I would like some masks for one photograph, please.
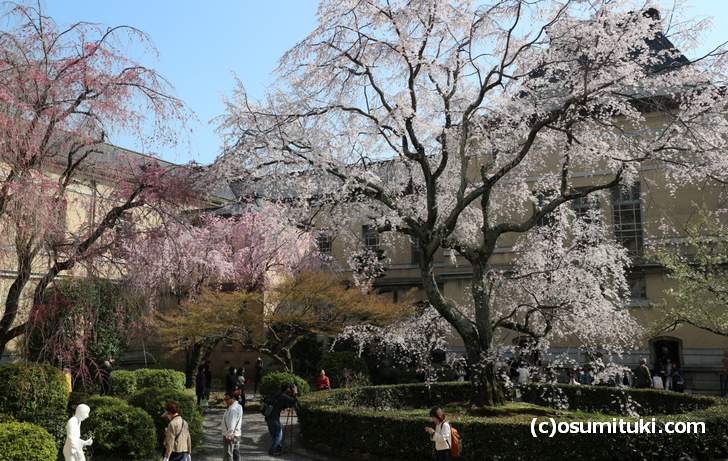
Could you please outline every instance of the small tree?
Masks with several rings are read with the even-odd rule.
[[[161,316],[161,331],[171,344],[180,344],[183,348],[198,344],[216,344],[224,338],[238,341],[245,346],[270,356],[287,371],[293,372],[292,348],[302,339],[310,335],[335,336],[348,326],[362,324],[385,325],[407,313],[407,306],[393,303],[382,296],[364,293],[358,288],[348,286],[345,281],[335,274],[324,271],[303,271],[292,276],[286,277],[269,286],[265,292],[223,292],[206,290],[194,299],[182,304],[181,308],[168,315]]]
[[[67,279],[56,284],[46,294],[42,304],[36,306],[28,323],[28,332],[26,336],[27,352],[33,360],[49,362],[61,368],[68,368],[73,372],[75,378],[86,381],[97,376],[104,360],[117,357],[129,343],[135,329],[139,327],[143,316],[144,305],[143,300],[119,284],[104,279]]]

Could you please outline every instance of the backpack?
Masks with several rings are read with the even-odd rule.
[[[273,412],[274,408],[273,403],[271,397],[264,399],[262,404],[261,407],[261,413],[264,417],[268,418]]]
[[[451,437],[450,456],[454,458],[459,458],[461,455],[461,437],[457,429],[455,429],[451,424]]]

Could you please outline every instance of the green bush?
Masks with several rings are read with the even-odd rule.
[[[0,461],[44,461],[55,460],[58,452],[54,438],[43,428],[35,424],[24,422],[12,422],[8,423],[0,423]]]
[[[7,414],[1,413],[0,414],[0,424],[7,423],[16,422],[15,418]]]
[[[196,446],[202,441],[203,436],[202,417],[196,402],[196,398],[192,395],[178,390],[166,388],[145,388],[138,391],[129,399],[129,403],[144,410],[152,417],[157,433],[157,442],[160,447],[164,436],[164,432],[169,421],[160,415],[163,413],[165,404],[169,402],[176,402],[179,406],[182,417],[188,422],[193,445]]]
[[[176,370],[168,369],[153,369],[145,368],[143,369],[139,369],[134,372],[136,375],[136,385],[137,389],[141,389],[153,387],[162,388],[167,388],[181,391],[185,389],[186,378],[184,373]]]
[[[157,369],[143,368],[132,371],[124,370],[116,370],[111,373],[111,391],[112,395],[124,398],[128,398],[134,394],[139,389],[155,387],[162,388],[168,388],[181,391],[185,389],[185,382],[186,378],[184,373],[176,370],[168,369]]]
[[[137,375],[135,371],[119,370],[115,370],[110,374],[111,395],[127,398],[132,395],[137,391]]]
[[[331,381],[332,387],[345,387],[345,370],[349,370],[350,374],[362,374],[368,376],[368,368],[365,360],[353,352],[347,351],[341,352],[327,352],[322,355],[319,365],[318,373],[321,369],[325,370]]]
[[[332,392],[327,400],[332,404],[353,407],[363,407],[384,410],[408,408],[429,407],[436,405],[442,405],[446,403],[468,401],[471,395],[471,387],[469,382],[450,382],[448,383],[433,383],[429,385],[421,384],[405,384],[361,387],[348,389],[344,392]]]
[[[463,443],[463,461],[502,460],[536,460],[689,459],[714,459],[728,456],[728,407],[723,400],[709,397],[698,397],[699,402],[694,402],[696,408],[710,400],[712,406],[685,413],[655,416],[658,427],[666,421],[701,421],[706,423],[705,434],[564,434],[550,438],[546,435],[533,438],[530,427],[532,414],[512,414],[496,417],[456,416],[450,420],[461,434]],[[302,398],[299,419],[302,440],[308,447],[332,451],[347,459],[354,459],[365,454],[370,459],[422,460],[431,458],[431,445],[422,428],[431,424],[426,411],[430,405],[446,403],[451,397],[462,401],[464,387],[458,383],[433,385],[428,392],[425,385],[388,386],[336,390],[326,393],[314,393]],[[378,394],[385,400],[395,396],[404,405],[386,411],[374,408],[346,406],[350,403],[374,402]],[[611,421],[612,417],[596,414],[570,413],[553,410],[555,420],[590,420]],[[431,401],[413,405],[416,396],[422,397],[431,395]],[[643,397],[643,401],[665,399],[664,395],[660,397]],[[673,393],[668,396],[682,401],[683,396]],[[624,417],[629,422],[637,419]],[[444,402],[437,400],[447,398]]]
[[[157,443],[156,431],[152,417],[142,409],[130,405],[125,401],[118,398],[105,396],[94,396],[87,399],[85,403],[91,407],[90,417],[81,425],[85,436],[93,437],[93,449],[94,455],[101,455],[105,459],[134,460],[141,460],[148,459],[154,454]]]
[[[14,363],[0,366],[0,413],[4,413],[14,417],[17,421],[34,423],[46,429],[56,441],[59,447],[65,436],[65,423],[67,419],[67,408],[68,392],[66,380],[64,374],[58,369],[49,365],[30,363]]]
[[[271,372],[264,375],[261,381],[260,390],[261,394],[265,396],[271,395],[279,392],[283,384],[290,383],[294,383],[298,388],[299,395],[306,395],[310,390],[310,384],[302,378],[294,374],[286,372]]]

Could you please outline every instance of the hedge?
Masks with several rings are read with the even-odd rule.
[[[520,386],[523,400],[540,405],[553,406],[556,401],[566,398],[570,409],[611,414],[624,414],[625,405],[631,404],[639,415],[658,415],[682,413],[695,410],[705,409],[715,404],[715,399],[711,397],[672,392],[661,390],[626,388],[599,386],[562,385],[532,385]]]
[[[132,461],[149,459],[155,452],[157,441],[156,431],[152,417],[142,409],[130,405],[125,401],[119,398],[104,396],[92,396],[85,403],[91,407],[90,417],[82,423],[82,430],[85,436],[93,437],[93,449],[94,455],[101,455],[105,459],[132,460]]]
[[[184,373],[176,370],[168,369],[157,369],[143,368],[143,369],[134,370],[137,378],[137,389],[151,388],[151,387],[175,389],[181,391],[185,389],[186,377]]]
[[[60,370],[47,364],[27,363],[14,363],[0,366],[0,413],[8,414],[18,421],[34,423],[42,427],[48,431],[60,447],[65,437],[65,425],[67,418],[67,410],[68,390],[65,376]]]
[[[185,387],[186,378],[184,373],[176,370],[168,369],[157,369],[143,368],[132,371],[124,370],[116,370],[111,373],[111,391],[112,395],[124,398],[128,398],[140,389],[153,387],[162,388],[168,388],[183,391]]]
[[[129,399],[129,403],[144,410],[152,419],[156,428],[157,436],[157,444],[161,447],[163,441],[165,428],[169,422],[165,417],[161,416],[164,411],[165,404],[169,402],[174,402],[178,404],[181,415],[188,423],[193,445],[193,447],[199,445],[203,438],[203,419],[196,402],[196,398],[192,395],[178,390],[166,388],[146,388],[138,391]]]
[[[127,398],[134,394],[137,390],[137,375],[134,371],[120,370],[115,370],[110,374],[111,395]]]
[[[364,407],[382,410],[427,407],[453,402],[461,402],[470,400],[472,387],[466,382],[449,382],[447,383],[434,383],[427,385],[421,383],[359,387],[330,393],[328,400],[331,404],[352,407]]]
[[[302,378],[294,374],[286,372],[272,372],[264,375],[261,381],[260,389],[260,393],[265,396],[273,395],[279,392],[283,384],[290,383],[295,383],[298,388],[299,395],[304,395],[310,392],[310,384]]]
[[[532,437],[530,427],[532,415],[525,414],[497,417],[480,417],[466,416],[452,420],[453,425],[462,433],[463,461],[502,460],[584,460],[645,459],[718,458],[728,456],[728,407],[723,400],[707,397],[698,397],[701,406],[706,398],[712,401],[712,406],[687,413],[655,416],[657,423],[668,421],[704,421],[707,433],[686,435],[668,434],[575,434]],[[440,384],[431,386],[429,393],[422,389],[428,387],[423,384],[416,390],[413,385],[334,390],[328,393],[315,393],[301,399],[299,418],[302,439],[307,446],[334,452],[345,458],[394,459],[404,461],[430,459],[432,446],[423,430],[431,422],[425,409],[444,397],[463,399],[453,391],[465,389],[455,384]],[[403,402],[411,402],[415,399],[408,392],[418,396],[433,395],[431,402],[418,404],[419,411],[407,410],[403,406],[385,411],[381,409],[345,406],[344,402],[364,402],[373,400],[380,391],[384,400],[394,395]],[[570,413],[554,411],[554,419],[580,421],[592,419],[611,422],[612,417],[596,414]],[[674,393],[668,397],[684,398]],[[359,394],[354,396],[346,396],[342,394]],[[636,419],[624,417],[630,422]]]
[[[0,461],[47,461],[56,459],[58,451],[54,438],[43,428],[35,424],[24,422],[12,422],[8,423],[0,423]]]

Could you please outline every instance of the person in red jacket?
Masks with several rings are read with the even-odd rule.
[[[316,386],[317,390],[326,390],[331,389],[330,381],[328,376],[326,375],[324,370],[321,370],[320,374],[317,379]]]

